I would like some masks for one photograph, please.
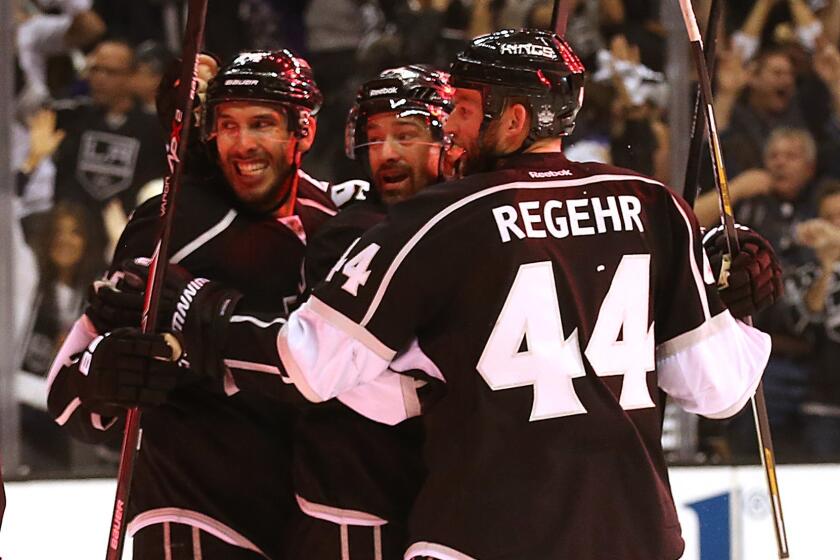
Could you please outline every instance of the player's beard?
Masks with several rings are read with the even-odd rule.
[[[464,153],[461,157],[460,166],[460,172],[461,176],[465,176],[488,171],[494,170],[500,156],[497,152],[495,147],[496,143],[496,131],[499,125],[496,121],[493,121],[473,140],[466,146],[464,146]]]
[[[284,154],[257,153],[252,157],[258,160],[260,155],[267,162],[266,175],[262,180],[248,179],[242,176],[238,169],[238,164],[236,160],[229,160],[221,163],[222,169],[235,196],[242,205],[252,211],[259,213],[271,212],[280,206],[287,198],[291,184],[290,177],[294,166],[284,158]]]
[[[414,194],[417,190],[418,179],[416,171],[409,165],[398,163],[385,163],[377,171],[374,180],[375,185],[383,201],[387,204],[392,204],[408,198]]]

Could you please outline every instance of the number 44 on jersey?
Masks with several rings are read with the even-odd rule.
[[[578,328],[565,339],[552,263],[548,261],[521,265],[477,365],[477,369],[493,391],[532,385],[535,392],[530,421],[587,413],[573,386],[573,379],[585,376],[584,355],[597,376],[624,376],[619,402],[624,410],[654,407],[646,382],[646,373],[655,367],[653,323],[648,328],[650,255],[625,255],[619,264],[598,314],[594,329],[585,350],[581,354]],[[527,342],[527,350],[521,352],[523,337]]]

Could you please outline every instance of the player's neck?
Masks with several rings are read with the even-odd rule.
[[[544,138],[536,141],[523,152],[527,153],[543,153],[562,152],[562,138]]]
[[[298,186],[298,174],[295,172],[289,176],[287,180],[290,181],[289,193],[286,199],[273,213],[276,218],[281,218],[293,215],[297,196]]]

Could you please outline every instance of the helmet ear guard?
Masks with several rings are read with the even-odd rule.
[[[313,120],[313,116],[311,112],[307,110],[298,110],[296,128],[292,131],[298,138],[302,139],[308,137],[310,132],[309,127]]]

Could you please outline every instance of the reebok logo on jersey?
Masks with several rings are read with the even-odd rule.
[[[397,94],[397,87],[382,87],[384,88],[373,89],[369,91],[369,96],[374,96],[390,94]]]
[[[556,59],[556,55],[553,50],[553,49],[547,46],[534,44],[503,44],[500,48],[501,54],[505,55],[509,54],[516,55],[520,55],[524,54],[532,56],[539,56],[552,59]]]
[[[565,169],[561,170],[535,171],[531,171],[528,173],[531,178],[537,178],[535,179],[543,178],[566,177],[574,175],[571,171],[572,170]]]
[[[643,232],[644,228],[640,218],[642,206],[638,198],[632,195],[621,195],[578,199],[518,202],[517,206],[507,205],[496,207],[492,211],[502,242],[507,244],[511,239],[538,238],[564,238],[570,236],[588,236],[607,232],[636,231]]]

